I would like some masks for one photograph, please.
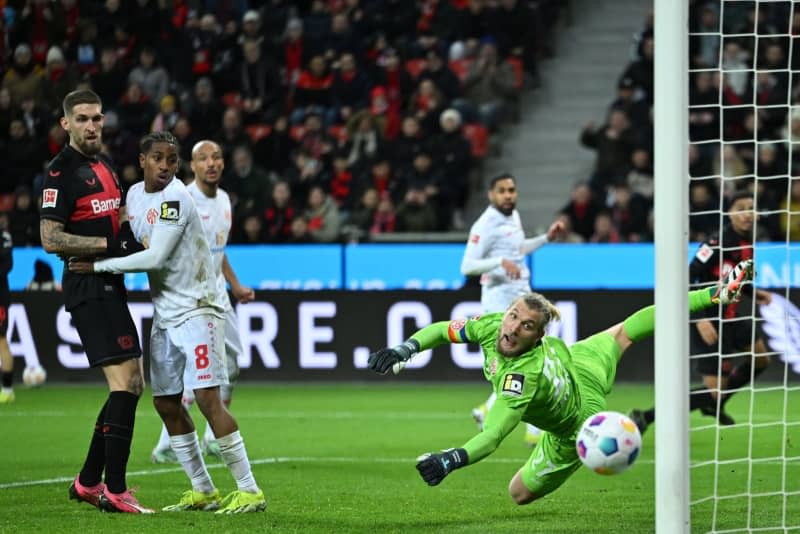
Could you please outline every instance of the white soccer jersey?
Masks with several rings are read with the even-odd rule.
[[[227,290],[227,285],[222,268],[225,251],[225,246],[228,240],[231,229],[231,203],[228,195],[223,189],[217,189],[216,197],[207,197],[193,181],[186,187],[195,202],[210,248],[214,264],[214,268],[217,275],[217,284],[219,293],[224,296],[223,303],[226,310],[231,309],[231,305]]]
[[[486,312],[504,311],[516,297],[530,291],[530,272],[526,264],[522,246],[525,238],[519,214],[516,209],[508,217],[490,205],[472,226],[462,261],[462,272],[465,265],[478,263],[481,267],[480,282],[482,286],[481,305]],[[502,259],[507,259],[517,264],[520,268],[520,276],[517,280],[510,278],[501,265]]]
[[[163,190],[152,193],[145,192],[143,181],[133,185],[127,195],[127,212],[133,233],[137,240],[147,247],[154,229],[161,226],[171,231],[180,232],[180,237],[164,263],[147,272],[150,286],[150,291],[155,309],[154,327],[166,328],[178,325],[196,315],[209,313],[224,319],[223,296],[218,292],[214,265],[210,250],[196,206],[185,185],[176,177]],[[135,254],[127,257],[109,259],[104,262],[121,262],[134,259]]]

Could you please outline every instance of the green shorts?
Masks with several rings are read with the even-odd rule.
[[[596,413],[606,409],[605,397],[610,392],[615,378],[617,362],[621,356],[620,347],[609,333],[603,332],[580,341],[570,347],[576,372],[576,379],[580,391],[582,407],[581,422]],[[537,445],[522,469],[522,481],[537,499],[542,497],[560,487],[580,465],[575,443],[576,435],[558,436],[544,431]]]

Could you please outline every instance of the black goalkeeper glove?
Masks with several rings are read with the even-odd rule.
[[[146,249],[145,247],[135,239],[131,228],[129,222],[125,222],[121,226],[117,236],[115,238],[108,240],[107,247],[108,256],[126,256]]]
[[[384,348],[370,354],[367,363],[368,368],[382,374],[387,373],[395,363],[406,361],[419,351],[420,347],[419,342],[414,339],[410,339],[401,344],[390,348]]]
[[[468,459],[466,451],[462,448],[456,449],[452,448],[438,453],[426,453],[417,458],[417,462],[416,467],[424,481],[431,486],[437,485],[451,472],[456,469],[467,465]]]

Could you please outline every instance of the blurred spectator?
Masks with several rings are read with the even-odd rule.
[[[460,111],[466,122],[480,122],[493,131],[497,130],[502,120],[506,117],[510,102],[516,99],[517,95],[515,87],[516,80],[514,71],[510,64],[499,60],[495,44],[487,40],[481,46],[478,56],[471,65],[463,84],[463,99],[458,99],[451,104]]]
[[[32,51],[32,60],[36,63],[44,63],[49,46],[56,43],[59,36],[63,36],[63,27],[58,24],[63,24],[64,20],[58,20],[54,17],[54,13],[51,3],[47,0],[27,0],[18,7],[16,19],[13,26],[14,37],[16,42],[28,42]]]
[[[252,123],[271,122],[282,110],[282,89],[277,66],[267,57],[262,56],[262,50],[258,41],[248,40],[242,43],[243,58],[239,66],[239,82],[244,120],[248,124]]]
[[[791,241],[795,242],[800,241],[800,179],[793,179],[791,182],[789,198],[783,200],[780,207],[781,211],[780,218],[780,228],[781,234],[778,239],[781,241]]]
[[[118,169],[122,169],[126,165],[138,166],[139,147],[137,138],[121,127],[117,113],[113,111],[107,111],[105,115],[102,138],[106,153],[112,160]],[[59,151],[63,147],[63,143],[59,148]]]
[[[397,218],[392,198],[388,195],[384,195],[380,197],[377,205],[369,232],[372,235],[384,233],[391,233],[395,232],[397,223]]]
[[[139,53],[138,60],[138,64],[129,72],[128,79],[129,83],[138,83],[141,87],[144,93],[151,102],[160,102],[163,97],[167,95],[170,81],[167,71],[161,66],[157,64],[154,50],[149,47],[143,47]]]
[[[294,155],[293,165],[289,167],[286,173],[286,179],[290,185],[292,196],[297,199],[307,199],[312,186],[317,185],[324,186],[329,182],[330,177],[325,167],[324,162],[314,157],[306,151],[301,148],[296,151]]]
[[[123,68],[119,66],[115,50],[110,47],[104,47],[100,54],[100,61],[99,70],[90,75],[91,88],[100,96],[103,101],[105,109],[117,109],[117,106],[127,88],[126,76]]]
[[[292,223],[296,216],[296,209],[291,199],[291,193],[288,182],[280,181],[274,185],[272,192],[271,199],[267,207],[264,211],[264,218],[265,234],[267,242],[287,242],[291,237],[291,229]]]
[[[262,52],[264,51],[264,33],[262,33],[261,28],[262,25],[260,13],[255,9],[251,9],[246,11],[242,17],[241,33],[238,39],[238,44],[242,45],[247,42],[252,42],[258,45]]]
[[[250,146],[251,140],[245,131],[242,122],[240,111],[233,107],[228,107],[223,113],[221,129],[213,137],[215,141],[219,144],[224,154],[232,155],[235,148],[239,146]],[[228,161],[225,168],[229,168]]]
[[[606,210],[602,210],[596,216],[594,224],[594,231],[589,240],[592,243],[617,243],[621,241],[618,231],[615,227],[610,213]]]
[[[8,128],[12,119],[16,113],[16,111],[12,105],[10,91],[4,86],[0,91],[0,131],[4,132],[8,132]]]
[[[47,139],[47,144],[46,159],[50,159],[56,155],[64,146],[67,142],[68,136],[65,130],[61,126],[59,122],[53,122],[48,130]]]
[[[689,97],[690,106],[689,115],[689,135],[691,141],[699,141],[715,139],[720,136],[719,125],[720,116],[719,97],[719,74],[707,72],[696,72],[692,77],[694,82],[690,90]]]
[[[382,128],[378,118],[371,114],[369,110],[363,109],[353,116],[347,125],[347,136],[348,140],[345,149],[348,155],[347,162],[349,166],[361,169],[367,166],[385,147],[383,140]]]
[[[44,88],[44,99],[41,103],[46,109],[59,109],[66,94],[73,90],[78,83],[79,75],[75,68],[66,63],[62,50],[58,46],[53,46],[47,52],[44,76],[45,83]]]
[[[158,112],[151,123],[150,132],[167,131],[172,131],[181,116],[177,108],[177,100],[173,95],[167,94],[160,100]]]
[[[246,146],[238,146],[233,149],[232,158],[232,172],[227,172],[222,186],[232,198],[232,203],[236,206],[235,210],[239,213],[262,213],[270,195],[273,184],[265,170],[254,164],[251,149]]]
[[[739,43],[734,40],[727,40],[724,46],[721,67],[724,73],[723,78],[723,91],[728,94],[728,98],[732,98],[738,103],[747,90],[751,79],[751,73],[747,70],[751,68],[750,59],[748,52],[740,47]]]
[[[387,140],[392,140],[396,138],[400,130],[400,126],[401,122],[399,102],[392,102],[389,98],[386,89],[382,86],[374,86],[370,92],[370,98],[369,111],[382,125],[382,137]]]
[[[573,231],[571,224],[571,219],[566,213],[560,213],[556,220],[561,222],[563,229],[561,233],[555,238],[553,242],[566,243],[582,243],[586,241],[582,236]]]
[[[603,194],[608,186],[622,177],[629,162],[634,140],[627,115],[622,109],[611,109],[606,123],[598,127],[591,121],[584,126],[581,136],[581,141],[583,145],[596,151],[596,157],[593,174],[590,181],[591,188],[599,194]]]
[[[469,194],[469,174],[472,161],[470,144],[464,137],[461,130],[461,115],[454,109],[447,109],[440,115],[440,124],[442,132],[432,140],[432,152],[437,159],[436,166],[443,170],[443,176],[442,187],[446,188],[454,209],[452,226],[457,229],[464,229],[463,212],[466,208]]]
[[[389,150],[392,163],[396,169],[404,171],[408,169],[415,154],[422,150],[426,143],[419,121],[416,117],[410,116],[404,118],[402,122],[400,135],[390,145]]]
[[[328,72],[328,66],[323,56],[317,55],[310,59],[307,70],[303,70],[297,80],[293,97],[293,103],[294,109],[290,118],[291,124],[297,124],[303,121],[307,113],[312,112],[322,115],[326,118],[326,124],[331,124],[334,119],[330,114],[331,97],[330,90],[333,79],[332,75]]]
[[[330,19],[330,26],[329,31],[317,35],[322,35],[322,47],[324,55],[329,61],[342,54],[347,53],[355,54],[358,50],[356,35],[353,32],[346,13],[340,12],[334,14]]]
[[[236,240],[237,243],[248,244],[258,244],[266,242],[262,221],[256,214],[247,214],[240,223],[241,228],[241,232],[238,233]]]
[[[593,198],[592,191],[586,182],[580,182],[574,186],[571,196],[571,200],[561,209],[561,213],[570,218],[570,227],[585,240],[589,240],[594,233],[595,219],[599,211],[599,207]]]
[[[340,230],[341,220],[338,208],[332,198],[325,191],[323,187],[316,185],[310,188],[307,201],[307,208],[305,211],[304,217],[308,224],[308,230],[315,242],[326,243],[330,243],[338,240]]]
[[[121,0],[105,0],[95,15],[95,19],[98,27],[98,31],[100,35],[105,36],[113,35],[115,29],[124,25],[127,21],[127,13],[122,9]]]
[[[419,79],[421,80],[430,79],[434,84],[442,93],[445,100],[449,102],[460,95],[461,91],[459,80],[446,64],[441,52],[435,48],[428,51],[426,58],[426,65],[420,74]]]
[[[190,167],[191,157],[191,152],[194,146],[201,138],[194,133],[191,123],[184,116],[177,116],[174,126],[170,129],[180,144],[180,149],[179,154],[181,161],[179,169],[182,172],[181,177],[186,177],[192,175]]]
[[[705,148],[703,152],[696,144],[690,144],[688,148],[689,174],[692,177],[702,177],[712,175],[712,167],[711,163],[712,157],[716,159],[718,151],[718,147]]]
[[[45,152],[40,142],[29,135],[23,120],[15,119],[10,122],[8,133],[9,137],[5,141],[3,145],[4,176],[0,183],[0,194],[12,193],[18,185],[32,186],[34,175],[42,171],[42,164]]]
[[[630,167],[626,175],[625,180],[633,193],[642,196],[650,203],[652,202],[654,189],[653,171],[650,151],[644,148],[637,148],[632,151],[630,160],[631,162]]]
[[[646,239],[647,231],[647,220],[649,212],[649,203],[645,198],[631,190],[627,183],[622,182],[615,184],[612,188],[610,198],[610,213],[613,225],[618,231],[620,240],[630,242],[640,242]]]
[[[303,67],[308,61],[310,57],[310,47],[306,41],[303,34],[303,23],[301,19],[297,18],[290,18],[286,23],[286,27],[283,38],[283,63],[285,70],[284,77],[284,81],[286,85],[291,87],[295,86],[300,76]]]
[[[397,178],[393,166],[389,160],[380,154],[371,164],[369,168],[365,173],[360,181],[364,183],[366,187],[374,187],[381,197],[388,195],[394,200],[398,198],[402,193],[402,187]]]
[[[127,129],[136,137],[140,137],[148,132],[156,111],[152,103],[143,92],[141,86],[136,82],[129,82],[127,89],[118,106],[117,109],[121,123]]]
[[[30,187],[26,185],[19,185],[15,191],[15,201],[14,208],[10,213],[10,232],[12,236],[12,241],[15,247],[24,246],[36,246],[40,245],[39,224],[39,216],[37,206],[34,204]]]
[[[39,102],[44,96],[44,79],[42,67],[33,62],[31,48],[28,44],[22,43],[15,48],[11,64],[3,78],[2,86],[9,91],[12,105],[17,106],[26,98],[32,98]]]
[[[332,178],[329,186],[331,196],[340,210],[341,214],[345,216],[350,212],[355,202],[356,186],[353,173],[349,167],[347,154],[341,151],[334,155],[332,165]]]
[[[653,83],[654,75],[653,62],[654,40],[652,35],[646,35],[642,40],[640,44],[640,49],[641,57],[634,61],[628,66],[623,74],[623,78],[631,78],[638,89],[642,91],[645,101],[651,106],[653,102]]]
[[[325,131],[322,120],[320,115],[312,111],[307,114],[303,122],[302,134],[298,142],[299,146],[307,153],[317,160],[322,160],[328,156],[332,152],[336,145],[336,141]]]
[[[691,31],[696,34],[702,35],[692,35],[689,40],[690,50],[690,55],[696,67],[704,68],[715,67],[718,63],[718,59],[720,43],[720,27],[717,10],[714,5],[710,3],[705,3],[700,8],[699,18],[691,17],[695,23]]]
[[[223,107],[220,101],[215,97],[213,84],[209,77],[203,76],[196,81],[194,87],[194,96],[191,102],[188,118],[196,135],[202,139],[209,138],[216,133],[222,121]]]
[[[340,56],[337,69],[334,74],[331,86],[331,98],[332,102],[331,123],[348,122],[355,112],[368,107],[371,81],[357,66],[355,57],[352,52],[345,52]]]
[[[267,170],[276,175],[283,176],[292,162],[291,155],[295,152],[297,145],[296,141],[290,136],[289,126],[287,117],[283,115],[276,118],[270,134],[262,138],[255,144],[253,152],[257,163]]]
[[[290,231],[291,230],[290,236],[288,242],[296,244],[307,243],[313,243],[314,241],[313,237],[309,230],[309,225],[305,218],[301,217],[298,217],[292,220]]]
[[[356,242],[361,241],[368,235],[373,224],[377,208],[380,198],[378,191],[373,187],[367,187],[361,193],[360,198],[350,213],[346,223],[342,229],[342,234],[347,242]]]
[[[65,52],[67,57],[74,60],[78,70],[81,74],[85,76],[95,72],[100,62],[101,53],[100,44],[97,39],[97,26],[93,20],[79,19],[77,30],[78,35],[78,39],[72,42]]]
[[[49,111],[51,109],[58,109],[58,107],[52,108],[45,107],[43,102],[38,102],[32,98],[27,98],[22,101],[17,118],[21,119],[24,123],[28,134],[34,139],[42,139],[46,134],[54,119]]]
[[[418,88],[411,96],[409,102],[407,111],[416,117],[423,131],[430,135],[439,133],[439,117],[444,110],[447,103],[442,94],[431,79],[424,79],[419,84]]]
[[[429,201],[425,190],[417,185],[412,185],[406,192],[403,202],[398,205],[395,215],[395,222],[394,229],[398,232],[429,232],[437,230],[438,223],[436,210]]]
[[[377,57],[375,67],[376,72],[374,76],[376,85],[371,96],[373,103],[375,96],[375,90],[379,87],[383,88],[387,111],[380,110],[381,113],[399,114],[401,110],[405,108],[406,101],[413,91],[415,84],[403,66],[396,49],[390,48]]]
[[[26,286],[26,290],[31,291],[60,291],[61,288],[54,278],[53,271],[49,264],[42,260],[37,258],[34,263],[34,275],[32,279]]]
[[[634,82],[630,77],[623,77],[618,81],[617,92],[617,98],[611,105],[611,109],[621,109],[627,114],[634,130],[643,134],[652,127],[650,119],[650,107],[645,100],[639,98],[636,92]]]
[[[689,217],[690,240],[700,242],[704,242],[714,233],[719,229],[721,208],[720,201],[712,192],[712,188],[708,181],[693,181],[690,186]]]

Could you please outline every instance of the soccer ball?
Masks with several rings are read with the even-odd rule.
[[[592,415],[583,423],[576,440],[577,451],[583,464],[597,473],[605,475],[617,474],[627,469],[637,459],[641,446],[641,434],[635,423],[628,417],[618,412],[604,411]]]
[[[27,366],[23,372],[23,382],[26,386],[33,387],[41,386],[46,380],[46,371],[39,365],[32,366]]]

